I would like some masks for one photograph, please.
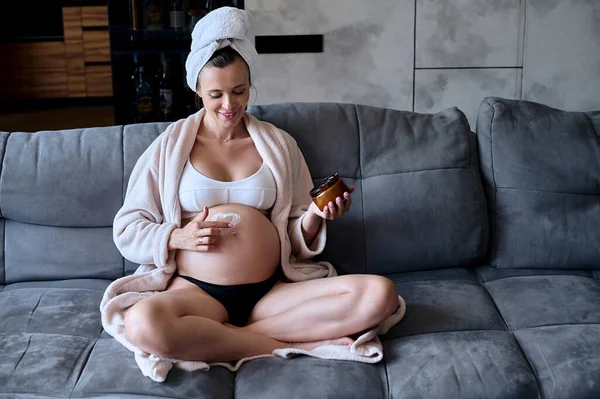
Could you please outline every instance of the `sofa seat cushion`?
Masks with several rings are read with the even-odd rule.
[[[390,276],[407,302],[406,317],[383,337],[384,355],[391,397],[420,397],[426,391],[429,398],[465,398],[538,397],[538,392],[542,392],[544,398],[565,398],[600,397],[600,283],[595,272],[582,270],[528,269],[498,269],[486,265],[471,269],[455,269],[397,274]]]
[[[97,339],[79,336],[44,333],[0,333],[0,351],[2,358],[0,365],[0,397],[4,394],[29,394],[31,398],[38,394],[53,395],[57,397],[68,398],[87,359]]]
[[[102,330],[99,314],[99,305],[103,291],[109,283],[105,281],[73,281],[36,282],[13,284],[4,287],[0,294],[0,351],[2,358],[0,365],[0,397],[4,394],[24,395],[24,397],[32,397],[41,394],[63,397],[69,396]]]
[[[501,269],[486,266],[477,269],[478,274],[497,306],[500,313],[519,344],[536,374],[544,398],[565,398],[600,397],[600,282],[596,273],[586,271],[521,269],[517,270]]]
[[[515,337],[536,373],[543,398],[549,399],[580,398],[600,398],[600,324],[575,324],[573,325],[557,325],[525,329],[514,332]]]
[[[374,365],[347,361],[338,361],[326,360],[303,356],[299,356],[292,359],[270,358],[260,359],[246,363],[237,371],[235,386],[235,397],[249,399],[277,399],[281,398],[292,399],[317,398],[361,398],[370,399],[387,398],[387,386],[384,363]]]
[[[210,399],[233,398],[235,374],[222,367],[214,367],[207,371],[189,372],[174,368],[169,373],[167,379],[164,383],[158,383],[143,375],[136,363],[133,353],[128,350],[114,339],[105,335],[104,338],[99,339],[93,349],[77,383],[73,391],[73,397],[99,398],[111,396],[120,398],[127,394],[145,398],[189,398]]]
[[[504,323],[494,304],[486,290],[479,282],[473,269],[461,268],[443,270],[405,273],[390,275],[386,276],[395,282],[398,291],[406,301],[407,311],[402,321],[391,329],[386,336],[387,339],[411,335],[453,331],[478,330],[495,330],[502,331],[506,330]]]
[[[535,376],[515,339],[511,333],[503,331],[482,330],[478,331],[456,331],[413,335],[384,341],[385,360],[391,398],[412,397],[421,397],[445,399],[460,398],[536,398],[538,390]]]
[[[443,270],[406,273],[390,275],[407,304],[407,312],[403,320],[389,331],[383,338],[385,362],[391,397],[468,398],[536,397],[538,392],[535,376],[514,337],[506,329],[505,324],[489,294],[472,268],[456,268]]]
[[[7,334],[47,334],[78,337],[94,339],[99,337],[102,331],[101,321],[99,315],[99,306],[103,292],[95,289],[33,287],[16,289],[9,285],[0,294],[0,333]]]
[[[0,351],[3,360],[0,364],[0,398],[8,397],[13,398],[50,397],[54,398],[81,397],[102,398],[106,397],[165,398],[222,398],[233,397],[234,374],[223,368],[217,367],[207,372],[190,373],[180,370],[170,371],[167,384],[159,384],[142,375],[135,361],[133,354],[107,334],[102,328],[99,307],[102,296],[110,281],[91,279],[75,279],[73,280],[24,282],[0,286]]]
[[[497,306],[499,311],[510,330],[519,330],[537,327],[556,325],[600,324],[600,280],[594,279],[591,273],[584,271],[570,271],[548,270],[541,273],[533,269],[517,272],[506,269],[501,272],[488,266],[478,270],[484,284]]]

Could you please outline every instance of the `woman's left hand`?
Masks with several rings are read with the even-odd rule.
[[[334,220],[343,217],[349,210],[352,202],[351,198],[351,194],[354,190],[354,186],[349,186],[349,191],[343,193],[343,199],[337,196],[335,204],[331,200],[328,205],[324,207],[321,211],[314,202],[311,203],[310,208],[314,213],[324,219],[329,220]]]

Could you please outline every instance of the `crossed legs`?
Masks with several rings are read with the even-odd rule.
[[[127,311],[125,319],[126,332],[130,341],[144,351],[162,356],[186,360],[201,360],[206,362],[233,361],[246,357],[270,353],[277,348],[298,347],[309,350],[325,343],[348,344],[352,342],[349,336],[373,327],[392,314],[398,305],[396,288],[390,280],[379,276],[365,275],[350,275],[295,283],[277,283],[256,305],[246,326],[239,328],[227,325],[227,312],[219,302],[197,287],[180,278],[175,278],[167,290],[140,301]]]

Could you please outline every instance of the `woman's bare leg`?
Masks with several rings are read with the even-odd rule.
[[[278,340],[289,342],[306,342],[348,336],[368,329],[380,323],[392,314],[399,304],[395,285],[388,278],[372,275],[349,275],[294,283],[281,283],[274,287],[256,306],[251,316],[249,323],[243,330],[247,332],[261,333]]]
[[[242,358],[271,353],[276,349],[296,346],[308,350],[325,343],[348,344],[344,340],[313,343],[291,344],[274,339],[263,334],[236,328],[231,328],[223,324],[227,319],[227,313],[222,305],[199,288],[191,286],[184,288],[172,289],[156,294],[139,302],[126,312],[125,322],[127,335],[131,342],[146,352],[161,356],[183,360],[213,362],[236,361]]]

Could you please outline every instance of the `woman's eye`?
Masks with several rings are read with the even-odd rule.
[[[241,95],[244,94],[245,90],[246,89],[239,91],[233,91],[233,94],[237,95]],[[217,99],[221,97],[221,95],[209,95],[211,99]]]

